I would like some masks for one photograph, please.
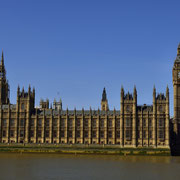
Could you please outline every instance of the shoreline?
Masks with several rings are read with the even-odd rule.
[[[95,146],[79,145],[44,145],[32,144],[34,145],[26,144],[21,144],[14,145],[10,144],[8,145],[0,145],[0,153],[36,153],[63,154],[85,155],[110,155],[125,156],[134,155],[141,156],[139,155],[150,156],[171,156],[171,152],[170,149],[166,149],[144,148],[124,148],[109,146],[103,146],[99,145]]]

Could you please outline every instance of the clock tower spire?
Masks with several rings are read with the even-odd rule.
[[[174,127],[174,132],[176,139],[175,137],[175,142],[176,144],[180,144],[180,45],[179,43],[177,50],[177,56],[174,62],[173,71],[172,69],[173,82],[174,98],[174,117],[173,121]]]

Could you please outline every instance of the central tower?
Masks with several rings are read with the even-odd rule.
[[[180,132],[180,43],[177,50],[177,56],[175,61],[174,64],[172,73],[173,77],[173,81],[174,97],[174,121],[173,119],[174,127],[174,131],[176,138],[176,143],[179,142]]]
[[[6,72],[4,64],[4,60],[3,51],[2,54],[0,65],[0,105],[5,104],[9,104],[9,87],[6,77]]]

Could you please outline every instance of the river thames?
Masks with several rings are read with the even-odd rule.
[[[131,179],[138,180],[144,179],[149,180],[169,180],[171,179],[176,180],[180,180],[180,157],[174,157],[138,156],[116,156],[78,155],[69,155],[47,154],[30,154],[2,153],[0,156],[0,180],[54,180],[100,180],[98,179],[109,180],[118,179],[127,180]]]

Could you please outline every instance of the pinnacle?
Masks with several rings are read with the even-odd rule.
[[[4,65],[4,59],[3,50],[2,50],[1,63],[1,65]]]

